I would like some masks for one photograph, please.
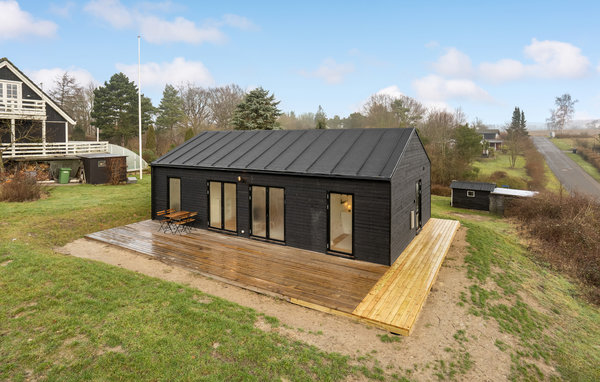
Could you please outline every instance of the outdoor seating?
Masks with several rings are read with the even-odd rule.
[[[175,212],[175,210],[173,209],[169,209],[165,210],[159,211],[156,214],[157,219],[161,222],[161,224],[158,230],[163,230],[161,231],[166,232],[166,229],[170,229],[170,224],[171,220],[167,215]]]
[[[193,227],[192,225],[195,221],[198,213],[196,212],[190,212],[185,218],[179,221],[175,222],[176,228],[175,233],[190,233]]]

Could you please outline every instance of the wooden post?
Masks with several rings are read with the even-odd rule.
[[[16,133],[15,124],[15,120],[13,119],[11,119],[11,139],[12,155],[14,158],[15,154]]]
[[[42,151],[43,155],[46,155],[46,120],[42,120]]]
[[[68,122],[65,122],[65,147],[66,151],[65,154],[68,154],[68,145],[69,141],[68,132]]]

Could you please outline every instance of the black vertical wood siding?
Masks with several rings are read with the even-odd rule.
[[[453,188],[452,191],[452,205],[453,207],[469,209],[474,209],[478,210],[489,211],[490,203],[490,191],[484,191],[474,190],[475,194],[475,197],[467,197],[467,189],[461,189]]]
[[[391,263],[393,263],[416,235],[416,229],[411,229],[411,211],[416,211],[416,184],[420,179],[422,183],[422,225],[424,226],[430,218],[431,214],[430,171],[430,163],[425,151],[417,135],[415,133],[410,139],[391,179],[391,226],[390,251]]]
[[[354,245],[354,255],[356,259],[388,265],[390,261],[389,249],[390,239],[390,182],[383,181],[316,177],[197,169],[152,167],[152,215],[154,219],[156,211],[168,208],[167,190],[168,186],[167,177],[181,177],[182,210],[198,211],[197,227],[208,228],[207,188],[206,182],[211,180],[237,183],[237,235],[248,237],[250,225],[249,194],[249,185],[256,185],[285,188],[285,244],[294,247],[327,253],[328,227],[327,192],[353,193],[354,229],[353,233]],[[242,182],[237,181],[237,176],[242,176]]]

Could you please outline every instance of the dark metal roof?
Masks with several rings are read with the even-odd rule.
[[[491,192],[496,188],[496,184],[492,183],[479,182],[459,181],[453,180],[449,188],[458,189],[462,189],[478,191],[486,191]]]
[[[209,131],[203,132],[153,162],[151,166],[203,168],[230,170],[243,170],[261,172],[365,178],[390,179],[411,136],[416,133],[415,128],[391,128],[386,129],[286,130],[220,131]]]

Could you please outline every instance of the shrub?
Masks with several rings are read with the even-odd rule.
[[[158,156],[157,155],[155,151],[150,149],[145,149],[143,152],[142,156],[145,161],[149,163],[157,159]]]
[[[41,187],[34,178],[19,170],[12,179],[8,179],[0,188],[0,201],[16,202],[31,201],[39,199],[43,193]]]
[[[544,158],[537,150],[533,145],[528,145],[524,152],[526,162],[525,167],[528,175],[532,178],[529,182],[529,188],[533,190],[537,190],[539,191],[544,190],[547,180],[545,175]]]
[[[435,184],[431,185],[431,194],[441,196],[451,196],[451,191],[450,187],[438,184]]]
[[[578,147],[577,149],[577,153],[586,161],[591,164],[597,169],[600,171],[600,154],[596,152],[591,149],[582,147]]]
[[[558,197],[553,194],[543,194],[536,197],[516,200],[512,204],[506,211],[506,215],[515,217],[523,223],[522,227],[542,243],[537,252],[547,261],[588,285],[587,294],[593,302],[600,303],[600,203],[588,197],[582,195],[566,196],[562,195]]]
[[[487,179],[482,179],[482,181],[487,181],[495,184],[500,187],[506,185],[511,188],[518,189],[527,189],[527,181],[521,178],[513,177],[509,176],[505,171],[496,171],[490,175]]]

